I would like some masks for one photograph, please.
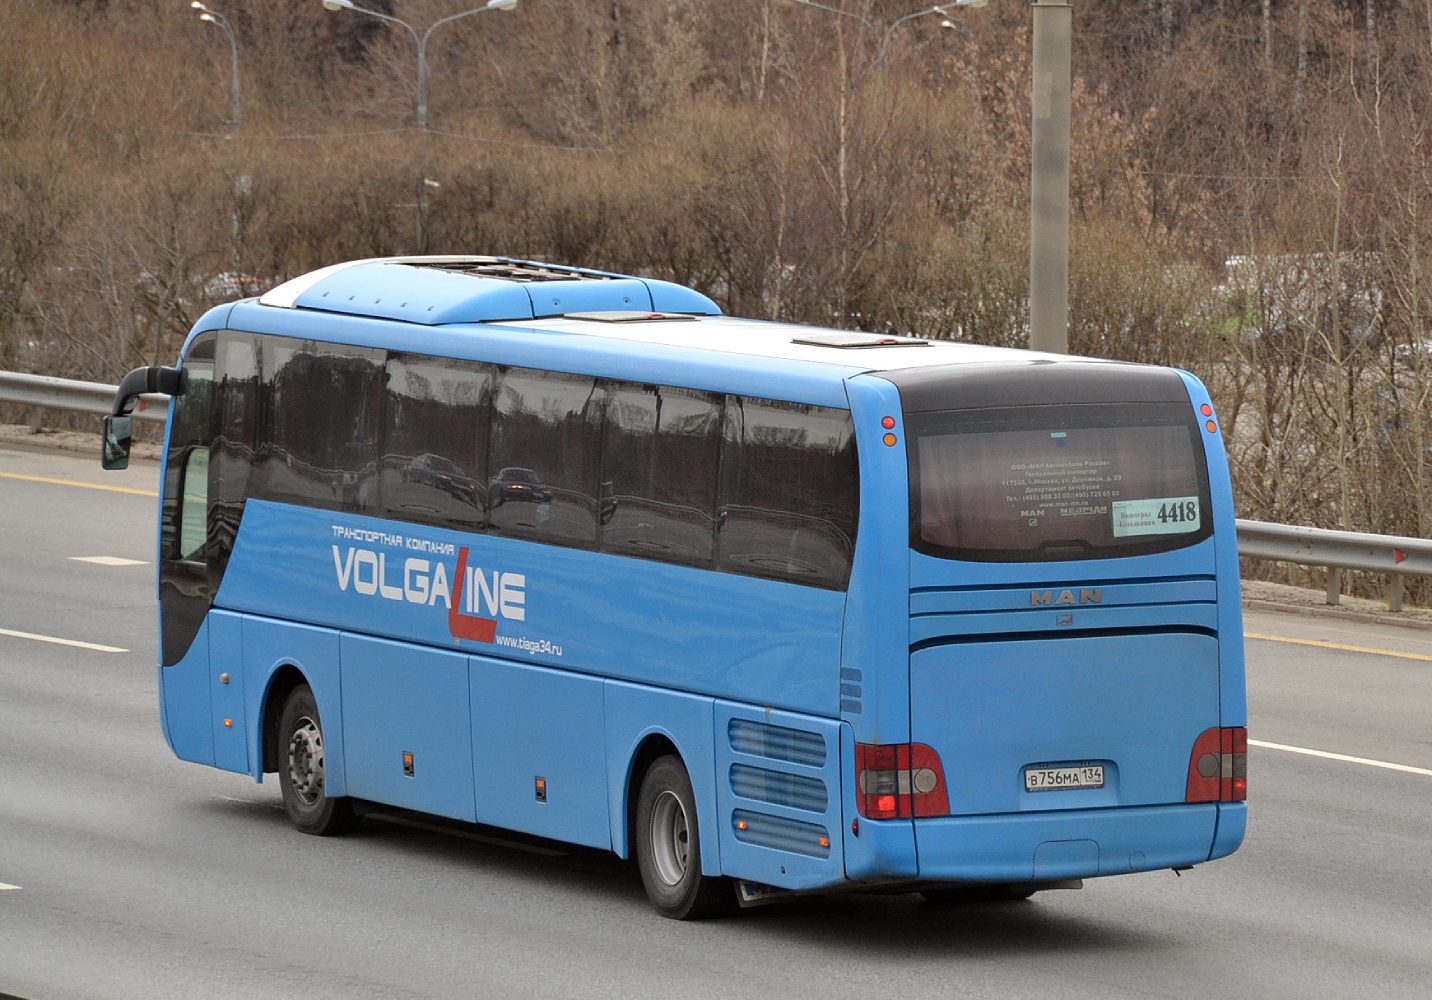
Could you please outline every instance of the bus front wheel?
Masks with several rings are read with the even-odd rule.
[[[326,794],[326,763],[321,719],[313,693],[307,685],[300,685],[290,693],[284,704],[279,724],[279,781],[285,808],[294,826],[302,832],[317,835],[335,835],[351,832],[362,818],[354,811],[351,800],[345,797],[331,797]]]
[[[736,904],[734,889],[727,878],[702,876],[700,843],[694,794],[688,774],[679,757],[669,754],[656,760],[644,776],[638,799],[635,852],[642,880],[650,902],[659,913],[672,919],[698,919],[728,912]]]

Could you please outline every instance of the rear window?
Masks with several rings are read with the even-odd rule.
[[[912,545],[919,551],[948,558],[984,561],[1053,561],[1141,555],[1184,547],[1207,538],[1212,532],[1207,471],[1198,426],[1188,405],[1165,403],[1101,404],[1082,403],[957,410],[908,414],[907,425],[911,469]]]

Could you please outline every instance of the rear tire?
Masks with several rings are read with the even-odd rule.
[[[731,911],[736,905],[734,887],[727,878],[701,875],[701,852],[696,805],[690,779],[679,757],[668,755],[657,759],[646,773],[641,786],[636,810],[635,852],[643,884],[652,905],[663,916],[674,919],[702,919]]]
[[[278,770],[280,787],[285,808],[294,826],[302,832],[322,836],[347,834],[358,826],[361,818],[355,811],[349,798],[326,795],[326,760],[321,719],[312,690],[305,684],[294,689],[285,701],[279,723]]]

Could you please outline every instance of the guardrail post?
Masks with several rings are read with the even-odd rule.
[[[1331,606],[1340,604],[1341,588],[1341,579],[1342,571],[1340,567],[1333,566],[1329,568],[1326,596],[1326,603]]]
[[[1404,576],[1400,573],[1391,573],[1389,577],[1388,600],[1389,612],[1402,612],[1404,583]]]

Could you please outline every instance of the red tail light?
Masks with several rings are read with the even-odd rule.
[[[1242,727],[1211,728],[1201,734],[1195,742],[1190,759],[1186,798],[1186,802],[1245,802],[1247,795],[1247,729]]]
[[[948,794],[941,760],[934,749],[924,744],[896,744],[892,745],[856,744],[857,809],[860,815],[869,819],[889,819],[949,815]]]

